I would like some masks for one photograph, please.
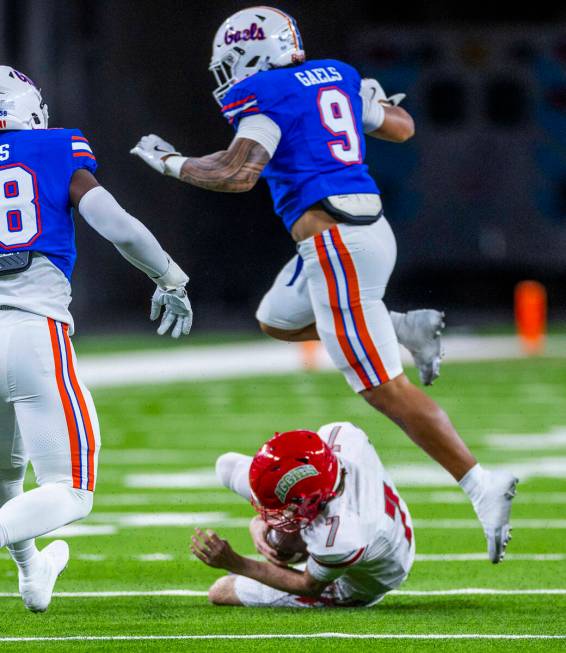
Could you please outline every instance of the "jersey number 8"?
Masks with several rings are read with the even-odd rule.
[[[4,249],[14,249],[32,244],[41,233],[41,225],[37,181],[35,173],[22,164],[0,166],[0,247]]]
[[[331,154],[336,160],[346,165],[362,163],[361,150],[361,145],[349,96],[338,87],[324,87],[319,90],[317,100],[321,121],[326,130],[338,138],[327,143]]]

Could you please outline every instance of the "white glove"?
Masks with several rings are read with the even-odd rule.
[[[388,97],[380,83],[377,80],[369,78],[363,78],[360,93],[364,103],[375,101],[389,104],[397,107],[406,96],[404,93],[399,93]]]
[[[129,153],[137,156],[155,170],[164,175],[167,171],[163,157],[173,155],[180,156],[180,153],[175,150],[175,147],[155,134],[151,134],[143,137]]]
[[[157,330],[158,335],[164,335],[173,326],[171,333],[172,338],[178,338],[182,335],[189,335],[193,320],[193,312],[185,288],[183,287],[170,291],[165,291],[157,287],[153,295],[151,302],[151,310],[150,319],[153,321],[157,320],[161,314],[162,307],[165,308],[160,325]]]

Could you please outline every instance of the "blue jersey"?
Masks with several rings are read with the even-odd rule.
[[[70,280],[76,259],[76,252],[72,209],[69,197],[69,189],[72,176],[77,169],[85,168],[92,172],[96,171],[96,160],[86,138],[76,129],[50,129],[0,132],[0,252],[33,251],[45,255]]]
[[[380,192],[364,163],[365,149],[362,122],[362,101],[360,94],[361,79],[359,73],[349,65],[337,60],[317,60],[290,67],[281,68],[257,73],[233,86],[224,98],[223,114],[236,129],[241,119],[247,116],[261,113],[273,120],[281,129],[281,139],[272,159],[264,169],[263,175],[269,184],[276,212],[281,216],[288,230],[307,209],[324,198],[334,195],[365,193],[376,194]]]

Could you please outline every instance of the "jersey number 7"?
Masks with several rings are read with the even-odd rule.
[[[337,138],[328,142],[328,147],[333,158],[346,165],[362,163],[360,138],[358,132],[349,96],[337,87],[322,87],[318,93],[317,100],[321,121],[325,129]]]

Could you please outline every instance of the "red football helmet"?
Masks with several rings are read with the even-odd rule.
[[[296,430],[277,434],[265,443],[254,457],[251,464],[249,476],[253,506],[265,521],[274,529],[287,532],[292,532],[305,527],[314,520],[329,500],[335,497],[340,481],[340,464],[337,457],[317,433],[306,430]]]

